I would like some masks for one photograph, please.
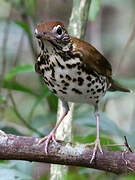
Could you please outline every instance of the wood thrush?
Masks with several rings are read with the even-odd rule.
[[[47,154],[49,141],[52,140],[56,142],[55,138],[55,134],[58,127],[68,112],[69,111],[68,102],[83,103],[92,104],[95,110],[94,113],[97,124],[97,136],[94,145],[93,154],[90,161],[91,162],[93,161],[96,155],[98,148],[100,152],[103,153],[100,143],[99,130],[99,121],[98,104],[102,97],[105,95],[106,91],[117,91],[130,92],[130,90],[123,87],[112,79],[112,69],[110,64],[102,54],[96,50],[93,46],[86,42],[77,38],[70,36],[64,26],[61,22],[54,21],[50,21],[37,25],[35,31],[35,35],[38,40],[40,48],[40,53],[36,61],[35,65],[35,69],[42,77],[45,83],[48,87],[62,102],[63,110],[63,114],[59,121],[49,135],[41,139],[40,143],[45,141],[45,151]]]

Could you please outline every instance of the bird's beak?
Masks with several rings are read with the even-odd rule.
[[[55,39],[51,34],[47,33],[39,32],[36,28],[35,30],[35,34],[36,38],[43,40],[54,40]]]

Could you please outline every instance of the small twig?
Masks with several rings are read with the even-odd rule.
[[[133,152],[129,144],[128,143],[126,136],[124,136],[125,142],[124,143],[128,150],[128,151],[133,153]]]
[[[36,132],[38,135],[43,136],[45,136],[43,134],[29,124],[21,115],[18,110],[15,102],[11,92],[9,92],[9,96],[11,100],[13,107],[13,109],[16,114],[21,121],[22,123],[23,121],[23,123],[26,127],[34,132]]]

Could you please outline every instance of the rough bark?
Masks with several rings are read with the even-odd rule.
[[[92,154],[92,147],[89,145],[79,144],[75,144],[67,143],[60,141],[56,144],[52,142],[50,144],[48,150],[48,154],[44,154],[44,143],[39,145],[38,142],[39,142],[39,138],[29,137],[17,136],[9,134],[5,135],[1,134],[0,139],[0,159],[3,160],[21,160],[32,161],[49,163],[65,165],[78,166],[92,168],[106,171],[111,172],[118,174],[126,173],[135,172],[135,153],[127,152],[129,153],[117,151],[110,151],[106,149],[103,149],[103,155],[99,152],[97,152],[96,159],[90,165],[90,161]]]

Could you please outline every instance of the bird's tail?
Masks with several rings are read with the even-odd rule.
[[[133,92],[129,89],[124,87],[120,84],[119,83],[112,79],[110,80],[111,86],[108,90],[111,91],[116,91],[129,92]]]

